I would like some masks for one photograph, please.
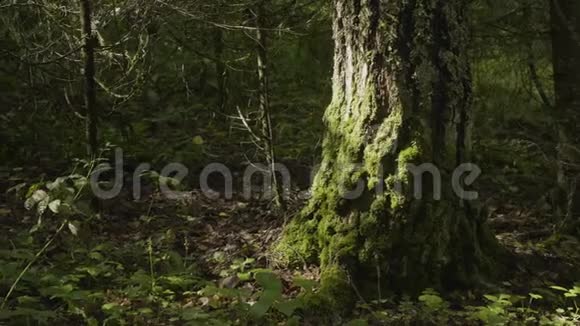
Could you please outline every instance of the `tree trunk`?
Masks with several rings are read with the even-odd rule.
[[[214,33],[214,46],[215,66],[217,81],[217,86],[218,108],[219,112],[225,115],[226,114],[227,94],[227,74],[226,66],[224,63],[223,55],[224,49],[223,32],[220,27],[216,27]]]
[[[580,138],[577,127],[580,120],[580,2],[576,0],[550,0],[551,6],[553,62],[556,104],[556,115],[558,122],[559,135],[558,160],[560,168],[558,180],[562,193],[558,213],[564,217],[563,222],[565,232],[579,234],[580,202],[580,190],[578,186],[580,173]]]
[[[268,163],[272,184],[270,185],[272,192],[275,205],[280,209],[285,209],[285,204],[282,195],[282,190],[279,184],[276,172],[276,159],[273,141],[274,136],[272,128],[271,116],[270,112],[269,93],[268,68],[267,45],[267,37],[264,29],[265,25],[264,2],[260,2],[257,7],[256,18],[257,59],[257,68],[259,88],[258,90],[260,111],[261,129],[265,156]]]
[[[90,0],[80,0],[80,17],[82,34],[84,61],[84,95],[85,109],[87,153],[90,157],[95,158],[98,153],[97,118],[96,101],[95,66],[95,47],[97,41],[92,29],[92,8]]]
[[[287,227],[277,250],[287,262],[319,260],[322,270],[322,291],[338,303],[351,298],[354,289],[363,296],[371,294],[373,299],[383,289],[399,292],[415,293],[428,287],[447,288],[472,285],[493,271],[496,265],[496,256],[502,252],[475,203],[460,199],[451,189],[452,172],[469,158],[469,131],[472,90],[466,46],[468,35],[466,20],[466,2],[462,0],[400,0],[387,2],[376,0],[334,0],[334,23],[335,57],[332,101],[325,114],[326,133],[323,148],[323,161],[313,184],[311,200],[301,215]],[[419,185],[414,186],[416,180],[408,166],[433,163],[440,171],[443,182],[440,200],[436,200],[436,177],[425,176]],[[351,191],[360,182],[362,194],[358,196]]]
[[[523,3],[523,18],[526,23],[525,26],[525,33],[529,34],[525,38],[525,45],[527,53],[527,63],[529,74],[533,87],[536,91],[542,103],[545,108],[551,110],[553,106],[552,102],[545,89],[540,76],[538,73],[536,62],[537,62],[537,51],[534,50],[534,39],[533,35],[536,35],[540,33],[536,27],[538,21],[535,17],[533,7],[535,0],[528,0]]]

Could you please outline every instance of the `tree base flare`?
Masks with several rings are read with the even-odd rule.
[[[430,202],[410,209],[404,214],[406,210],[350,211],[347,216],[321,211],[313,213],[307,209],[302,216],[294,220],[288,225],[282,238],[275,248],[284,263],[291,264],[320,263],[321,267],[323,287],[326,293],[335,298],[329,302],[340,303],[345,291],[352,297],[376,298],[388,294],[417,294],[427,288],[445,290],[478,287],[502,275],[508,259],[507,251],[501,247],[478,213],[473,209],[443,202]]]

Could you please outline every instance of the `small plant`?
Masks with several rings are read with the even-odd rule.
[[[29,189],[24,205],[27,210],[34,210],[37,217],[37,224],[30,230],[31,234],[37,231],[42,227],[44,218],[47,214],[65,221],[72,234],[77,235],[79,222],[78,217],[90,218],[95,215],[90,205],[91,198],[87,195],[88,191],[88,177],[77,174],[71,174],[71,175],[60,177],[50,182],[33,184]]]
[[[471,316],[472,319],[481,321],[487,325],[498,326],[507,325],[511,319],[515,318],[515,314],[509,311],[513,304],[511,300],[513,296],[506,294],[500,294],[496,296],[492,295],[484,295],[484,298],[489,301],[488,305],[480,307],[471,307],[474,311]]]
[[[425,313],[423,314],[425,318],[436,324],[442,324],[446,323],[449,317],[449,311],[448,313],[449,306],[448,302],[443,299],[438,292],[433,289],[426,289],[418,299],[422,303]]]
[[[88,177],[77,174],[72,174],[67,176],[58,178],[50,182],[34,184],[30,187],[23,206],[28,210],[34,210],[37,217],[37,223],[30,229],[30,233],[35,233],[44,225],[43,218],[49,212],[59,225],[54,233],[36,253],[29,261],[14,280],[0,305],[0,311],[5,308],[21,280],[37,261],[45,253],[65,227],[76,237],[78,234],[79,226],[78,217],[85,217],[89,220],[93,215],[88,205],[84,205],[80,199],[86,190],[88,183]]]
[[[438,292],[432,289],[426,289],[418,299],[423,303],[426,309],[430,312],[437,312],[448,309],[449,305],[445,300],[441,298]]]
[[[544,318],[544,321],[554,325],[577,325],[580,321],[580,309],[577,302],[577,298],[580,294],[580,286],[576,285],[571,288],[567,288],[560,286],[555,285],[550,287],[552,289],[558,291],[562,294],[564,298],[567,302],[571,302],[573,306],[569,306],[565,308],[560,308],[556,309],[555,314],[553,314],[549,317]]]
[[[239,280],[243,282],[251,280],[252,272],[247,270],[255,264],[255,258],[246,258],[244,259],[235,259],[231,265],[229,270],[225,270],[221,272],[221,276],[227,276],[232,273],[235,273],[235,275]]]
[[[251,313],[258,318],[265,316],[268,311],[273,308],[284,315],[288,318],[292,317],[297,309],[302,307],[303,303],[300,297],[296,298],[285,298],[282,294],[283,286],[281,281],[276,274],[269,270],[255,270],[255,280],[262,288],[258,301],[252,304]],[[315,286],[316,282],[300,277],[295,277],[292,283],[296,286],[301,287],[304,293],[312,293]]]

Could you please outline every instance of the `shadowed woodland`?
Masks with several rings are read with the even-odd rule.
[[[0,325],[580,325],[580,135],[580,2],[573,0],[344,0],[320,1],[298,0],[75,0],[0,0]]]

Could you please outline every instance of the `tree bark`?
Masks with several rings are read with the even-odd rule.
[[[537,55],[535,50],[534,52],[534,40],[533,35],[537,35],[539,33],[536,29],[537,20],[534,15],[533,5],[535,0],[528,0],[523,3],[523,18],[526,23],[526,33],[529,34],[525,39],[527,55],[527,64],[531,82],[537,93],[543,106],[547,109],[551,110],[554,106],[544,87],[540,76],[539,76],[536,64],[537,60]]]
[[[454,169],[469,160],[469,132],[472,89],[467,52],[468,30],[466,22],[467,3],[462,0],[334,0],[334,26],[335,54],[332,101],[325,114],[326,133],[323,148],[323,160],[312,187],[312,198],[300,217],[291,222],[276,249],[286,261],[320,261],[322,271],[322,290],[334,303],[341,304],[353,298],[352,291],[374,298],[384,290],[415,293],[428,287],[451,288],[473,285],[492,273],[498,265],[496,258],[503,252],[488,229],[476,202],[462,200],[452,191],[451,180]],[[434,188],[436,177],[425,176],[417,187],[407,164],[419,165],[433,163],[440,171],[444,184],[439,201]],[[352,196],[348,190],[361,183],[361,196]],[[415,192],[421,190],[422,199],[416,199]]]
[[[87,153],[89,157],[95,158],[98,153],[98,136],[96,100],[95,65],[95,49],[97,40],[92,29],[92,6],[90,0],[80,0],[80,16],[82,35],[83,46],[84,66],[83,72],[84,76],[84,91],[85,113],[85,127],[87,147]]]
[[[215,66],[217,81],[217,86],[218,108],[219,112],[225,115],[226,114],[227,94],[227,72],[226,67],[223,60],[224,44],[223,37],[223,32],[220,27],[216,27],[214,33],[214,46]]]
[[[559,140],[558,153],[559,171],[558,182],[562,195],[558,205],[558,212],[563,218],[563,232],[568,233],[574,233],[580,235],[580,190],[578,185],[580,176],[580,138],[577,127],[580,120],[580,2],[576,0],[550,0],[551,6],[552,38],[553,62],[556,110],[555,114],[558,124]]]
[[[272,181],[271,188],[275,205],[280,209],[285,209],[284,199],[282,196],[282,191],[276,173],[276,158],[274,144],[274,137],[271,118],[269,98],[268,64],[267,41],[267,37],[264,28],[266,26],[264,8],[264,2],[260,1],[257,6],[256,17],[257,60],[257,65],[258,81],[259,85],[258,90],[260,111],[261,129],[264,151],[269,168],[269,172],[271,176],[270,180]]]

